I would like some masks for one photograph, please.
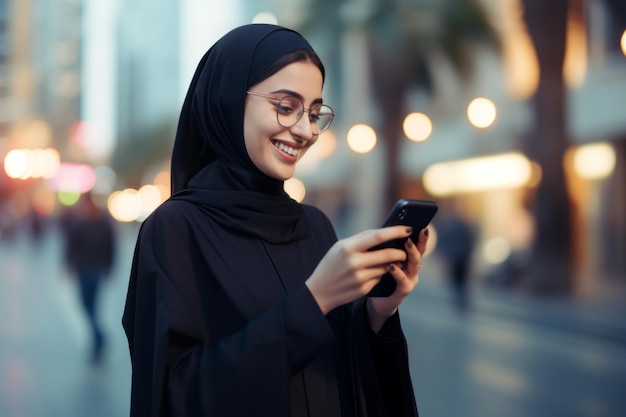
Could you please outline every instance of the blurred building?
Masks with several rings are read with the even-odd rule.
[[[153,130],[155,125],[165,122],[175,122],[176,110],[179,106],[181,38],[180,34],[181,22],[180,2],[176,0],[160,0],[157,8],[152,0],[120,1],[118,30],[116,34],[117,82],[117,98],[114,102],[117,111],[116,136],[120,141],[131,141]]]
[[[55,145],[61,149],[70,135],[72,126],[79,116],[80,91],[80,57],[82,33],[80,0],[49,0],[42,2],[10,0],[3,0],[0,13],[7,19],[3,27],[7,29],[3,44],[6,59],[4,63],[7,75],[3,98],[2,122],[10,125],[37,120],[42,120],[50,126],[52,143],[46,143],[45,139],[28,137],[16,138],[20,142],[11,146],[40,147]],[[3,134],[10,134],[8,127]]]
[[[8,93],[9,85],[8,81],[9,69],[8,65],[9,51],[9,29],[8,24],[9,20],[8,11],[8,0],[0,0],[0,136],[5,136],[8,108]]]
[[[235,26],[253,21],[275,22],[296,28],[316,8],[333,6],[333,2],[258,0],[219,2],[195,0],[0,0],[0,155],[3,159],[10,148],[52,146],[59,150],[63,161],[113,165],[118,171],[116,188],[137,187],[151,182],[155,172],[167,168],[176,122],[187,88],[200,57],[215,40]],[[536,60],[521,17],[521,0],[482,0],[504,44],[502,57],[476,45],[474,78],[464,87],[445,60],[433,59],[435,96],[420,90],[410,92],[411,109],[419,128],[428,128],[401,145],[402,194],[407,197],[436,199],[443,205],[460,205],[480,231],[478,262],[484,272],[514,253],[526,250],[532,239],[533,223],[526,201],[538,178],[533,164],[519,151],[532,116],[529,100],[537,84]],[[623,0],[585,0],[583,21],[569,24],[566,75],[569,88],[568,117],[572,151],[567,160],[568,184],[572,189],[579,268],[587,276],[617,275],[626,280],[626,144],[626,46],[620,47],[619,38],[626,28]],[[368,124],[375,132],[380,130],[380,114],[372,99],[366,47],[358,33],[348,30],[337,39],[321,20],[320,29],[308,36],[326,63],[328,73],[324,98],[338,113],[330,133],[323,136],[298,167],[297,175],[306,189],[305,201],[320,205],[332,217],[341,236],[378,225],[388,208],[377,203],[381,200],[384,153],[379,143],[368,153],[357,154],[347,143],[347,137],[355,124]],[[357,18],[363,4],[355,0],[337,12],[345,19]],[[504,184],[470,181],[476,165],[489,170],[478,177],[510,181]],[[457,173],[445,186],[432,179],[435,170]],[[16,181],[8,181],[4,173],[0,177],[0,195],[10,196]],[[468,116],[469,103],[478,97],[490,100],[478,104],[478,116]],[[501,164],[520,167],[508,178],[496,171]],[[340,46],[341,53],[333,56],[326,46],[329,42]],[[491,111],[494,116],[486,122],[478,120]]]

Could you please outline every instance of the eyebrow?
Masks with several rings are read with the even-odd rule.
[[[300,94],[294,91],[287,89],[279,89],[281,90],[276,90],[271,92],[271,94],[283,94],[295,97],[299,99],[304,102],[304,97]],[[319,104],[323,104],[323,100],[320,98],[316,98],[318,99],[313,100],[312,105]]]

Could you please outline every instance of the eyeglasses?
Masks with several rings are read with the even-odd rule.
[[[247,91],[247,94],[271,99],[275,101],[277,120],[282,127],[289,128],[295,125],[301,118],[305,111],[309,113],[309,119],[313,126],[313,134],[320,134],[329,128],[334,118],[334,112],[330,106],[322,104],[317,104],[308,109],[305,108],[302,100],[294,96],[286,95],[282,97],[254,92]]]

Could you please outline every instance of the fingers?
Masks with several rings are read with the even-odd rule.
[[[429,228],[425,228],[421,230],[419,235],[418,242],[416,243],[418,251],[423,255],[425,253],[429,236]]]
[[[374,247],[395,239],[404,239],[411,235],[413,229],[407,226],[402,226],[394,226],[367,230],[351,237],[346,239],[353,247],[355,251],[366,251]]]
[[[405,270],[407,277],[412,277],[416,275],[421,267],[422,266],[423,256],[427,246],[428,236],[429,233],[427,227],[418,234],[418,242],[414,243],[411,239],[407,239],[405,246],[406,251],[408,256]]]

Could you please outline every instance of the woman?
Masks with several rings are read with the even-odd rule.
[[[283,181],[292,176],[297,162],[332,120],[332,110],[321,103],[324,67],[310,45],[298,33],[278,26],[254,24],[235,29],[218,41],[200,61],[182,109],[172,157],[172,196],[143,223],[136,246],[123,324],[129,341],[133,370],[130,416],[394,416],[417,415],[408,367],[407,349],[396,308],[417,284],[417,273],[428,236],[423,230],[417,243],[407,240],[406,249],[367,250],[382,242],[411,235],[405,226],[369,230],[338,242],[330,220],[317,208],[296,203],[283,191]],[[388,298],[364,297],[388,270],[398,281],[396,292]]]

